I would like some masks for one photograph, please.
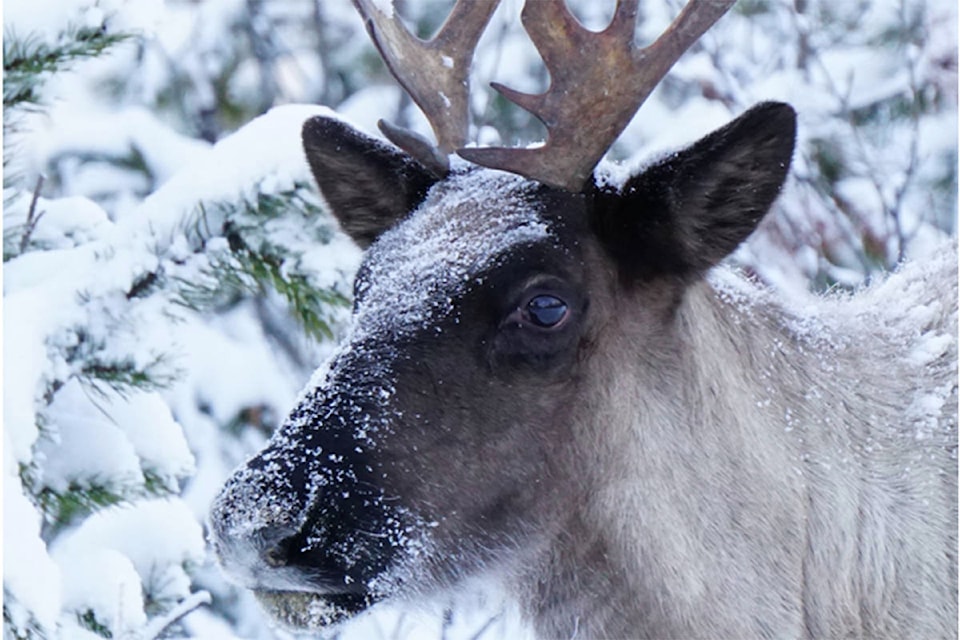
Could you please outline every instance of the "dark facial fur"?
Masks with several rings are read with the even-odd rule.
[[[330,119],[313,119],[303,127],[306,154],[323,193],[345,231],[369,251],[357,276],[353,328],[348,340],[314,378],[295,409],[267,446],[228,482],[213,509],[214,541],[226,569],[263,596],[268,608],[294,625],[320,625],[337,620],[407,586],[423,589],[456,583],[458,577],[542,546],[568,526],[567,503],[588,490],[591,471],[569,447],[577,438],[571,417],[591,402],[586,366],[601,335],[616,324],[615,289],[652,290],[643,310],[658,322],[669,322],[683,285],[733,250],[755,226],[782,184],[793,143],[793,115],[788,106],[768,104],[629,180],[622,187],[596,186],[575,195],[515,176],[463,166],[441,182],[406,155]]]
[[[259,594],[269,612],[295,627],[318,627],[344,619],[384,597],[446,589],[479,572],[500,572],[544,637],[936,637],[956,635],[956,264],[945,258],[937,271],[916,269],[864,294],[858,306],[829,301],[811,318],[798,318],[743,282],[728,288],[704,282],[705,273],[737,247],[759,223],[783,184],[793,149],[796,117],[788,106],[769,103],[754,108],[724,128],[615,186],[598,182],[574,195],[506,174],[461,166],[441,182],[406,156],[331,119],[310,120],[304,128],[305,149],[324,196],[346,232],[369,250],[357,278],[353,329],[337,353],[318,372],[267,447],[229,480],[212,510],[213,540],[226,570]],[[931,314],[930,326],[910,327],[910,314],[880,297],[885,293]],[[910,399],[921,390],[948,399],[928,417]],[[921,364],[918,355],[946,345]],[[877,334],[864,343],[863,327]]]

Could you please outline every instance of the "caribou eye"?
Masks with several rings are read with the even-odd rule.
[[[568,315],[568,306],[564,301],[554,296],[544,294],[533,297],[527,304],[523,312],[523,318],[536,326],[546,328],[554,327],[561,323]]]

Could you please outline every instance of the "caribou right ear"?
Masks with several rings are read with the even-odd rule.
[[[701,275],[736,249],[758,225],[776,198],[786,178],[794,149],[796,133],[796,114],[790,106],[782,103],[768,102],[759,104],[689,147],[669,156],[630,178],[620,189],[598,187],[594,223],[596,231],[628,276],[672,275],[687,280]]]
[[[349,125],[335,118],[316,116],[306,121],[302,130],[302,139],[307,159],[322,195],[345,232],[362,248],[368,247],[384,232],[418,206],[438,178],[407,154],[379,140],[361,133]]]

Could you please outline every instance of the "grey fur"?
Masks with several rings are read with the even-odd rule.
[[[957,634],[957,256],[951,245],[852,296],[832,295],[794,309],[723,266],[707,272],[754,228],[784,180],[793,144],[793,113],[787,106],[767,104],[619,186],[574,195],[497,172],[463,168],[435,184],[406,159],[334,121],[304,128],[313,170],[380,177],[324,193],[346,230],[371,247],[358,277],[355,328],[339,352],[313,377],[294,411],[266,448],[230,479],[212,509],[212,538],[225,567],[284,622],[303,629],[331,625],[384,598],[412,597],[450,588],[477,574],[492,574],[509,586],[541,638],[949,638]],[[525,301],[544,293],[564,300],[568,313],[556,328],[537,327],[524,315]],[[406,186],[381,185],[387,167],[404,167]]]
[[[836,295],[798,317],[780,307],[771,297],[740,282],[735,296],[704,283],[690,288],[682,301],[675,332],[650,336],[642,312],[618,314],[628,326],[608,329],[592,357],[592,399],[573,420],[578,440],[571,455],[583,458],[583,507],[569,517],[578,529],[569,542],[550,551],[548,565],[583,562],[575,584],[567,567],[553,570],[551,605],[544,610],[542,593],[527,593],[528,608],[537,612],[541,637],[630,638],[948,638],[957,636],[956,512],[956,254],[948,245],[930,265],[915,265],[849,300]],[[940,410],[925,412],[915,404],[925,396],[942,400]],[[934,349],[930,359],[905,355],[924,351],[924,343]],[[910,314],[930,312],[921,326]],[[625,303],[612,294],[605,304]]]

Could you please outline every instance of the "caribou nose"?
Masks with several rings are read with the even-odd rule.
[[[305,537],[303,532],[289,527],[272,526],[258,536],[259,540],[258,548],[259,558],[267,567],[274,569],[281,569],[287,567],[301,567],[309,562],[305,548]]]
[[[359,402],[349,398],[332,403],[326,427],[320,428],[302,418],[290,419],[264,450],[246,462],[225,484],[211,507],[211,539],[226,575],[251,589],[339,592],[356,590],[381,574],[397,555],[399,542],[406,535],[401,515],[373,480],[375,463],[368,459],[350,429],[338,428],[348,420],[340,413],[353,413],[360,408]],[[322,450],[316,438],[306,438],[323,432]]]
[[[211,515],[211,542],[223,570],[234,581],[250,589],[296,589],[304,586],[304,579],[297,558],[298,552],[302,547],[302,536],[296,528],[284,523],[263,523],[253,524],[232,518],[229,511],[215,507]]]
[[[282,493],[269,483],[269,476],[247,466],[237,472],[226,483],[211,505],[210,518],[210,540],[221,565],[227,574],[245,586],[255,588],[285,581],[291,561],[290,549],[301,548],[292,541],[297,540],[305,504],[296,493]]]
[[[280,568],[288,565],[289,561],[286,546],[281,544],[276,544],[265,549],[261,554],[261,556],[265,564],[273,568]]]
[[[362,582],[360,575],[353,575],[341,556],[351,551],[346,548],[341,555],[328,553],[330,545],[337,542],[328,538],[340,530],[340,514],[334,507],[340,493],[320,492],[318,499],[325,507],[323,517],[312,513],[306,491],[291,492],[287,486],[279,488],[268,481],[273,478],[257,467],[259,462],[255,460],[230,478],[213,503],[210,514],[210,538],[221,567],[232,580],[250,589],[293,591],[324,589]]]
[[[290,552],[292,541],[297,533],[289,527],[277,526],[267,526],[255,535],[256,542],[255,547],[259,558],[267,567],[278,568],[284,567],[290,564]]]

